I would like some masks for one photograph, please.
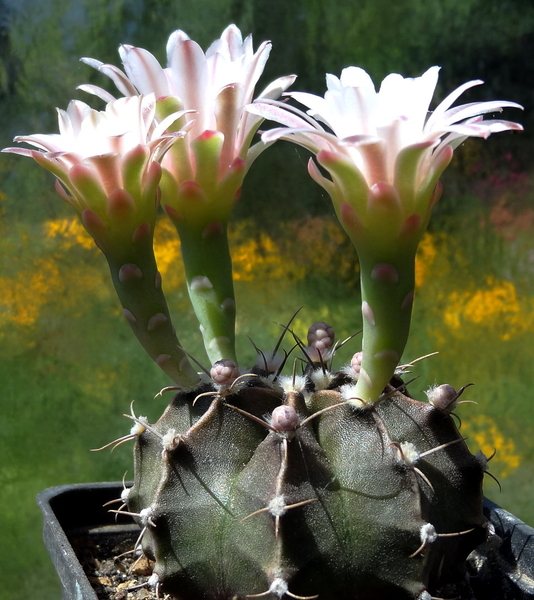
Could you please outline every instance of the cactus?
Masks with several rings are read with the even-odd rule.
[[[155,563],[153,581],[166,593],[179,600],[224,600],[252,598],[316,598],[325,600],[465,598],[464,565],[467,555],[485,539],[486,529],[482,509],[483,462],[470,453],[449,412],[459,396],[449,385],[429,391],[430,402],[420,402],[409,397],[398,376],[389,384],[379,402],[365,404],[354,400],[353,394],[358,375],[351,367],[333,373],[321,362],[310,361],[303,376],[281,377],[257,367],[239,378],[233,364],[213,366],[211,382],[176,395],[158,422],[150,426],[140,420],[135,446],[135,482],[125,495],[129,510],[143,526],[142,549]]]

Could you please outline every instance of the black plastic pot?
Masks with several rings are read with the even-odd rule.
[[[83,551],[79,541],[94,543],[105,549],[112,548],[122,541],[133,546],[139,533],[139,528],[128,516],[121,517],[117,523],[115,517],[104,504],[119,497],[123,487],[120,482],[66,485],[47,489],[38,494],[38,503],[43,513],[44,521],[43,533],[45,544],[61,581],[63,600],[99,600],[82,567],[80,556]],[[485,513],[495,530],[488,543],[471,555],[468,565],[470,581],[476,600],[521,600],[534,599],[534,529],[487,499],[484,508]]]
[[[120,516],[116,519],[115,515],[109,512],[109,508],[118,508],[119,506],[103,506],[107,503],[120,497],[123,485],[117,482],[102,482],[98,483],[63,485],[46,489],[39,493],[37,500],[43,514],[43,540],[57,572],[62,586],[62,600],[99,600],[82,566],[83,544],[97,545],[105,549],[113,548],[122,540],[132,548],[140,532],[139,526],[128,516]]]

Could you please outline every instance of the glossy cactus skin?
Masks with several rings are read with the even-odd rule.
[[[485,539],[486,529],[482,509],[483,466],[468,450],[451,417],[428,403],[418,402],[389,386],[380,403],[359,407],[344,399],[353,383],[345,373],[336,373],[326,389],[316,390],[309,376],[303,390],[283,390],[262,377],[244,378],[240,386],[217,392],[210,384],[190,392],[177,394],[158,422],[138,436],[135,448],[135,482],[128,494],[128,510],[140,514],[145,531],[142,542],[144,552],[156,561],[154,572],[162,590],[179,600],[242,600],[255,596],[269,599],[318,597],[323,600],[429,599],[433,596],[465,598],[463,565],[469,552]]]

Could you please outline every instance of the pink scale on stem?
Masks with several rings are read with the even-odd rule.
[[[150,318],[148,322],[147,329],[150,332],[155,330],[168,322],[168,317],[163,313],[157,313]]]
[[[137,321],[135,317],[132,312],[127,309],[123,309],[123,315],[130,325],[134,325]]]
[[[117,189],[109,195],[107,208],[108,210],[108,214],[111,218],[120,219],[128,218],[130,216],[135,212],[136,208],[133,198],[128,192],[122,189]]]
[[[374,313],[367,301],[363,301],[362,304],[362,313],[364,317],[369,324],[373,326],[375,326],[375,320]]]
[[[414,300],[414,292],[412,291],[407,294],[407,295],[404,299],[401,305],[401,310],[411,310]]]
[[[100,236],[105,233],[107,228],[104,222],[99,215],[90,209],[86,209],[81,213],[82,221],[84,225],[87,230],[92,236],[96,238]]]
[[[196,139],[201,140],[207,140],[211,139],[216,136],[218,136],[221,134],[217,131],[215,130],[206,130],[200,134]]]
[[[348,203],[345,202],[340,205],[340,216],[343,226],[350,231],[356,234],[361,232],[363,229],[363,225],[355,209]]]
[[[406,241],[420,233],[422,234],[421,227],[422,218],[419,215],[413,214],[405,220],[401,227],[399,234],[399,238],[403,241]]]
[[[183,217],[181,213],[172,207],[168,205],[166,205],[163,207],[166,213],[171,220],[176,223],[182,221]]]
[[[181,183],[179,187],[179,195],[184,199],[192,202],[196,202],[204,200],[205,196],[203,191],[200,185],[196,181],[188,180]]]
[[[119,282],[124,283],[130,281],[140,280],[143,276],[141,269],[136,265],[132,263],[128,263],[121,266],[119,270]]]
[[[381,206],[386,209],[389,209],[393,211],[398,211],[400,208],[400,199],[396,190],[393,186],[384,182],[379,182],[372,185],[370,189],[369,200],[370,202]]]
[[[224,230],[223,225],[219,222],[212,222],[205,227],[201,235],[202,239],[212,239],[222,234]]]
[[[143,223],[137,227],[132,236],[132,243],[137,244],[142,243],[151,240],[151,231],[152,229],[150,223]]]
[[[372,269],[371,276],[372,280],[379,281],[385,283],[391,283],[396,284],[399,280],[399,276],[397,271],[392,265],[385,263],[379,263]]]

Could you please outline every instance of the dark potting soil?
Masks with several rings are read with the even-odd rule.
[[[91,584],[99,600],[163,600],[165,596],[160,593],[159,599],[154,588],[148,584],[153,568],[153,563],[145,557],[132,554],[130,550],[134,547],[138,534],[129,532],[119,534],[112,539],[108,538],[99,539],[92,535],[88,536],[82,535],[71,540],[72,545]]]

